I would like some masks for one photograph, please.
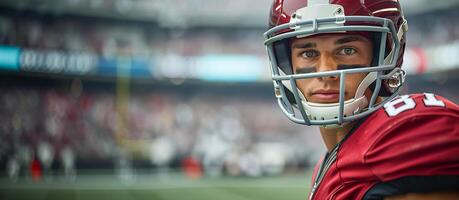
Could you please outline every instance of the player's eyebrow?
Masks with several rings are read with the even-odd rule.
[[[364,39],[358,36],[350,36],[342,38],[341,38],[336,41],[335,40],[335,45],[339,45],[355,41],[364,41]],[[303,42],[299,42],[292,45],[292,48],[304,49],[309,48],[313,48],[317,46],[316,43],[312,42],[308,42],[302,43]]]
[[[296,43],[292,45],[292,48],[304,49],[308,48],[312,48],[316,47],[316,43],[310,42],[305,42],[307,43],[298,42],[300,43]]]
[[[336,41],[335,40],[335,45],[339,45],[355,41],[363,41],[365,40],[360,37],[356,36],[350,36],[348,37],[341,38]]]

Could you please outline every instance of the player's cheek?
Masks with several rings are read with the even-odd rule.
[[[311,83],[310,82],[308,79],[300,79],[296,81],[297,86],[304,95],[306,95],[307,88],[309,87]]]
[[[364,73],[353,73],[355,74],[350,74],[346,76],[346,77],[345,83],[346,97],[353,98],[355,94],[358,87],[363,79],[365,78],[366,74]]]

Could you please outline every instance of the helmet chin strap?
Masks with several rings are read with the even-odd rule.
[[[302,93],[299,89],[297,89],[301,99],[303,107],[306,112],[307,116],[310,120],[324,120],[337,119],[339,114],[339,109],[340,105],[338,101],[338,103],[318,103],[308,102]],[[359,113],[368,106],[368,100],[364,94],[367,88],[376,80],[377,76],[377,72],[370,72],[362,81],[358,87],[354,98],[348,100],[344,102],[344,107],[343,112],[344,116],[351,116]],[[324,127],[329,128],[335,128],[340,126],[333,124],[324,126]]]

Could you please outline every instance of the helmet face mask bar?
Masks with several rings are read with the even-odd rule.
[[[264,34],[266,46],[271,63],[272,80],[278,104],[285,115],[294,122],[307,125],[322,125],[326,127],[336,127],[366,116],[378,109],[386,102],[396,97],[403,83],[405,74],[403,70],[396,65],[400,55],[401,46],[400,41],[406,31],[406,20],[397,31],[392,20],[385,18],[370,16],[345,16],[342,5],[332,4],[318,4],[298,9],[292,16],[289,23],[281,24],[273,27]],[[372,66],[357,67],[348,69],[329,71],[294,74],[291,64],[291,60],[286,61],[279,58],[280,52],[279,44],[293,38],[304,38],[312,35],[332,33],[348,33],[367,32],[381,40],[375,46],[374,58]],[[297,86],[298,81],[314,78],[331,77],[337,77],[339,81],[339,101],[335,103],[316,103],[308,102]],[[345,100],[345,87],[346,77],[357,73],[366,73],[365,77],[361,82],[353,98]],[[372,91],[371,99],[367,99],[364,93],[369,87]],[[378,97],[385,91],[389,93],[382,101],[378,101]],[[289,46],[282,48],[290,52]],[[284,55],[285,59],[292,59]],[[316,18],[318,14],[321,18]]]

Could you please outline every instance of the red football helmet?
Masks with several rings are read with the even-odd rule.
[[[276,96],[279,105],[288,118],[297,123],[309,125],[320,125],[329,126],[340,125],[361,118],[370,114],[397,95],[404,81],[405,72],[401,69],[405,45],[405,34],[407,30],[407,23],[403,16],[398,0],[274,0],[271,9],[269,20],[269,29],[264,35],[266,45],[272,68],[272,77]],[[301,74],[294,74],[292,69],[290,44],[291,38],[300,38],[318,34],[327,34],[329,33],[344,33],[366,35],[373,43],[373,60],[371,66],[359,67],[349,69]],[[340,92],[339,103],[318,103],[308,102],[296,85],[296,80],[321,77],[336,76],[340,78]],[[354,97],[348,100],[344,99],[344,86],[346,74],[367,73],[366,77],[361,82]],[[364,93],[369,87],[373,92],[371,99],[367,99]],[[376,102],[378,96],[385,98],[382,102]]]

